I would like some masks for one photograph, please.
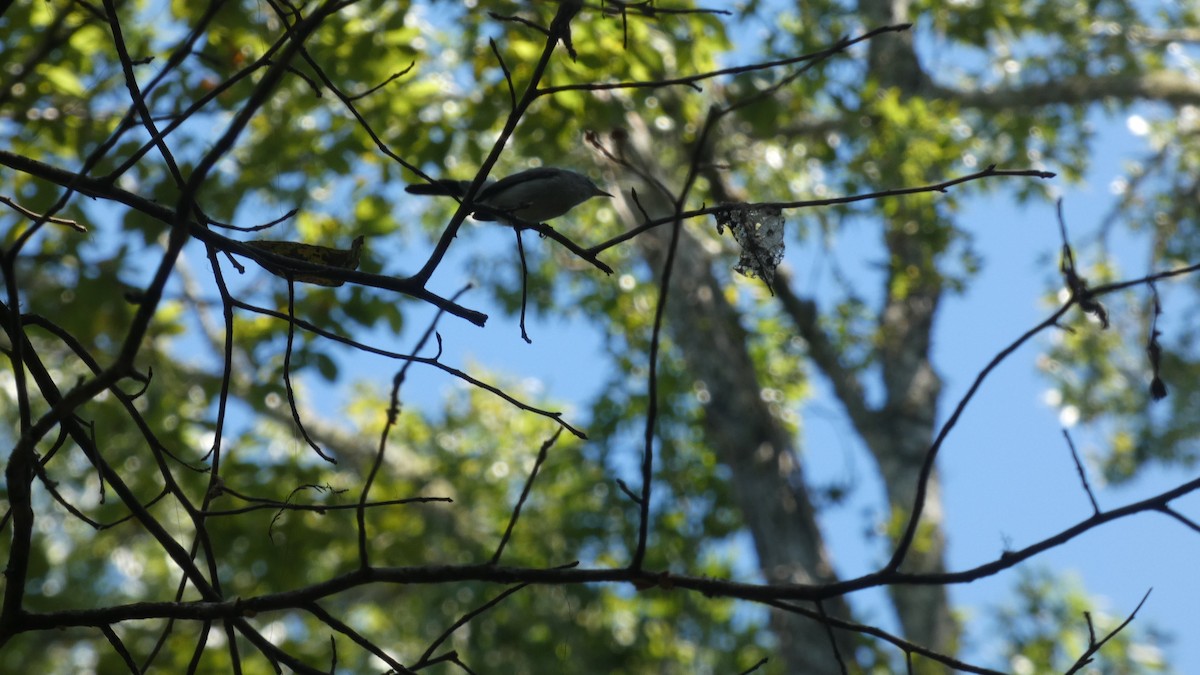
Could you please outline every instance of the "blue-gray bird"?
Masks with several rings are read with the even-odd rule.
[[[600,189],[588,177],[570,170],[552,167],[539,167],[518,172],[497,181],[485,183],[475,198],[475,219],[487,221],[503,220],[506,215],[528,223],[541,223],[562,215],[592,197],[612,195]],[[414,184],[406,187],[405,191],[412,194],[464,197],[472,181],[442,179],[432,183]]]

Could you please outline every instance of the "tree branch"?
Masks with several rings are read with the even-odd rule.
[[[422,284],[416,281],[303,262],[296,259],[274,254],[213,232],[195,221],[188,221],[186,225],[190,236],[225,252],[242,256],[273,267],[321,275],[332,280],[349,282],[399,293],[427,302],[442,310],[482,327],[486,323],[487,315],[464,307],[426,290]],[[175,211],[155,202],[117,187],[110,183],[77,174],[4,150],[0,150],[0,164],[65,187],[70,187],[84,195],[116,201],[166,224],[174,223]]]
[[[962,106],[996,110],[1026,110],[1055,105],[1079,105],[1110,99],[1126,102],[1137,100],[1161,101],[1176,106],[1200,104],[1200,84],[1182,73],[1171,71],[1159,71],[1142,74],[1121,74],[1065,77],[1049,82],[1019,84],[988,89],[958,89],[936,86],[930,92],[930,96],[956,101]]]

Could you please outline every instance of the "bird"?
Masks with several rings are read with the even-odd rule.
[[[571,170],[553,167],[539,167],[525,170],[485,184],[476,195],[474,201],[474,217],[481,221],[514,220],[526,223],[541,223],[560,216],[593,197],[613,197],[602,190],[587,176]],[[464,197],[472,181],[441,179],[434,182],[408,185],[404,190],[410,194],[423,195]]]

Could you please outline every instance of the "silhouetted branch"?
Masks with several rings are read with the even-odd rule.
[[[1093,508],[1095,514],[1100,514],[1100,509],[1096,499],[1089,483],[1087,476],[1072,439],[1067,429],[1063,428],[1062,432],[1070,450],[1073,461],[1082,484]]]
[[[550,439],[543,443],[535,460],[534,465],[528,477],[512,513],[508,524],[496,551],[490,560],[495,565],[499,560],[515,526],[521,510],[530,493],[534,481],[541,466],[548,456],[548,450],[554,445],[562,431],[559,428]]]
[[[1113,638],[1132,622],[1152,591],[1148,590],[1136,607],[1124,621],[1100,640],[1096,640],[1094,629],[1090,615],[1085,614],[1089,630],[1089,644],[1088,648],[1064,675],[1072,675],[1078,672],[1091,663],[1095,654],[1109,641]]]

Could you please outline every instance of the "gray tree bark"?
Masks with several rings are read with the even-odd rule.
[[[761,574],[770,583],[821,583],[835,580],[791,434],[761,398],[761,387],[736,308],[729,304],[713,271],[714,258],[688,229],[697,223],[689,223],[680,234],[665,315],[665,329],[693,376],[712,396],[704,408],[703,429],[707,443],[731,471],[733,490],[748,529],[752,532]],[[826,628],[815,621],[790,613],[773,609],[770,622],[787,672],[819,675],[842,673],[839,660],[852,663],[853,638],[836,630],[837,654]],[[662,175],[654,164],[653,139],[641,120],[631,116],[626,157],[654,176]],[[634,239],[643,258],[660,279],[671,238],[671,226],[662,226]],[[638,188],[639,203],[653,219],[671,214],[671,202],[649,182]],[[640,210],[623,195],[618,205],[630,223],[640,221]],[[833,616],[847,618],[850,610],[844,601],[828,602],[823,609]],[[639,179],[623,175],[623,186]]]

